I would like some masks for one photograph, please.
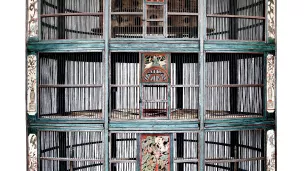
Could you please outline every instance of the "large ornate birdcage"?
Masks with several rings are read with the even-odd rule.
[[[223,171],[254,171],[275,170],[275,116],[276,110],[275,59],[275,1],[271,0],[80,0],[28,0],[27,29],[27,100],[28,144],[28,170],[51,171]]]

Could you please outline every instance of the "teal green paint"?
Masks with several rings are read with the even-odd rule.
[[[205,120],[205,124],[218,123],[236,123],[240,124],[244,123],[248,123],[263,122],[271,121],[272,123],[273,119],[269,120],[266,119],[262,117],[260,118],[252,118],[236,119],[218,119],[210,120],[212,119]]]
[[[77,118],[60,119],[53,118],[55,119],[47,118],[39,118],[34,122],[37,123],[65,123],[69,124],[78,123],[80,124],[85,123],[90,123],[94,124],[95,123],[97,124],[104,123],[104,120],[98,119],[93,119]]]
[[[27,130],[27,135],[33,134],[37,134],[38,130],[37,129],[32,127],[28,127]]]
[[[264,100],[263,107],[264,105],[263,109],[263,112],[264,118],[268,118],[267,111],[267,84],[268,86],[267,79],[267,55],[269,54],[265,53],[264,52],[264,56],[263,63],[264,61],[263,70],[264,81],[263,79],[264,88],[263,86],[264,97],[263,102]]]
[[[103,7],[104,13],[104,28],[105,26],[104,33],[104,37],[105,41],[104,46],[104,54],[103,52],[104,60],[103,62],[104,66],[104,79],[103,84],[104,100],[103,111],[105,119],[104,129],[104,171],[109,171],[109,125],[108,121],[109,117],[109,81],[109,64],[110,66],[109,59],[110,54],[109,49],[109,38],[110,22],[110,18],[111,16],[109,15],[110,11],[110,5],[111,5],[109,0],[105,0],[104,3],[104,9]]]
[[[233,42],[215,41],[206,41],[204,45],[204,49],[209,52],[217,52],[215,51],[224,52],[262,52],[271,51],[275,49],[275,45],[269,44],[267,44],[263,42],[239,42],[241,41]]]

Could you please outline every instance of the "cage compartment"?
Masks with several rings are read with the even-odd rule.
[[[150,2],[142,0],[128,0],[124,1],[120,0],[113,0],[111,3],[111,38],[140,38],[149,37],[184,38],[198,38],[198,4],[197,0],[170,1],[165,1],[161,2],[157,1]]]
[[[265,139],[264,130],[244,130],[240,131],[214,131],[206,132],[205,137],[205,168],[207,171],[224,170],[249,170],[260,171],[264,170],[265,164],[265,150],[264,152],[265,144]]]
[[[187,133],[174,133],[174,160],[174,171],[197,171],[198,169],[198,142],[198,133],[195,133],[189,132]]]
[[[198,71],[199,67],[198,62],[198,54],[191,53],[187,54],[171,53],[172,60],[170,66],[170,72],[166,70],[171,75],[168,74],[172,81],[166,85],[168,86],[160,86],[143,84],[139,83],[141,77],[140,70],[139,53],[111,53],[111,120],[126,120],[139,119],[140,113],[140,106],[144,104],[142,114],[149,113],[157,119],[159,116],[166,117],[168,110],[169,99],[168,98],[170,94],[171,98],[170,119],[182,120],[187,119],[198,119],[198,88],[199,90]],[[140,100],[140,84],[142,87],[142,97]],[[169,89],[172,93],[168,93]],[[143,66],[146,63],[142,62]]]
[[[75,0],[43,0],[41,3],[41,36],[42,40],[63,39],[98,39],[102,38],[103,32],[103,0],[85,0],[81,1]]]
[[[39,115],[40,118],[83,118],[100,119],[102,118],[103,94],[103,72],[102,53],[95,53],[92,52],[88,53],[39,53],[39,60]]]
[[[226,40],[238,40],[261,41],[265,41],[265,1],[263,0],[207,0],[207,7],[206,11],[207,15],[207,39]]]
[[[41,170],[52,170],[56,171],[63,170],[86,170],[88,171],[93,169],[101,171],[103,170],[104,147],[103,140],[103,133],[96,131],[78,131],[74,132],[54,131],[39,131],[39,138],[40,154],[39,152],[40,166]]]
[[[264,80],[265,76],[264,71],[264,61],[263,54],[239,54],[207,53],[205,62],[206,70],[206,80],[205,84],[206,88],[205,103],[205,119],[243,118],[250,118],[263,117],[264,107]]]
[[[170,114],[171,119],[181,120],[185,119],[189,120],[190,119],[198,119],[199,99],[198,95],[199,93],[199,74],[198,54],[192,53],[184,54],[186,53],[172,53],[171,56],[171,116]]]

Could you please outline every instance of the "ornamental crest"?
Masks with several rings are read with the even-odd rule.
[[[150,83],[155,82],[162,83],[160,82],[168,83],[169,81],[169,62],[170,62],[168,54],[159,54],[145,53],[147,54],[143,54],[142,63],[142,77],[141,81],[143,82]]]
[[[35,115],[36,113],[36,103],[37,105],[36,97],[37,93],[36,92],[36,73],[37,63],[37,59],[35,55],[28,55],[27,60],[27,111],[29,115]]]

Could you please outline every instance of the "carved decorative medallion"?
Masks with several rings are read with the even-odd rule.
[[[145,134],[141,135],[141,149],[140,154],[141,171],[170,171],[170,136],[167,134]]]
[[[273,113],[275,110],[275,77],[275,56],[274,56],[271,54],[270,53],[267,57],[267,110],[269,113]]]
[[[28,37],[37,37],[38,35],[38,1],[36,0],[28,0]]]
[[[28,170],[31,171],[37,171],[37,136],[34,134],[30,134],[28,137]]]
[[[145,53],[147,54],[143,54],[142,63],[142,82],[150,83],[155,82],[160,82],[158,83],[165,82],[169,82],[169,61],[169,55],[167,54],[159,54]]]
[[[275,39],[276,34],[275,21],[275,0],[268,0],[268,10],[267,14],[268,20],[268,37],[274,39]]]
[[[275,165],[276,159],[275,161],[276,156],[275,149],[275,134],[274,130],[270,130],[268,131],[267,132],[267,171],[275,171]]]
[[[37,93],[36,92],[36,73],[37,63],[37,59],[35,55],[28,55],[27,58],[27,111],[29,115],[35,115],[36,113],[36,108],[37,104],[36,97]]]

